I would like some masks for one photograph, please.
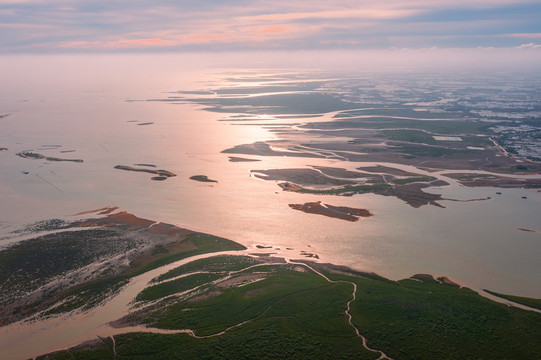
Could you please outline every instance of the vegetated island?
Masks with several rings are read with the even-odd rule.
[[[97,217],[69,222],[56,218],[31,224],[24,230],[28,234],[37,231],[54,231],[46,235],[33,237],[0,250],[0,278],[2,285],[0,315],[3,326],[18,320],[28,319],[39,312],[35,327],[44,318],[66,314],[84,320],[117,293],[122,295],[131,291],[129,279],[154,269],[152,280],[132,297],[126,299],[127,312],[115,305],[110,324],[121,333],[108,337],[101,337],[71,348],[36,357],[40,360],[79,359],[162,359],[165,353],[172,359],[225,357],[257,359],[289,359],[295,358],[354,359],[455,359],[478,358],[503,359],[515,358],[536,359],[541,353],[541,343],[537,342],[541,327],[541,314],[492,301],[469,289],[430,275],[416,275],[411,279],[392,281],[371,273],[356,271],[343,266],[269,256],[250,255],[251,250],[228,240],[141,218],[113,207],[94,210]],[[188,259],[193,256],[216,251],[214,256]],[[187,259],[181,266],[166,266],[180,259]],[[232,250],[236,253],[217,253]]]
[[[8,151],[8,148],[1,147],[0,150],[0,152],[4,151]]]
[[[265,180],[284,181],[277,184],[285,191],[323,195],[351,196],[358,194],[371,193],[386,196],[393,196],[404,201],[412,207],[417,208],[426,205],[431,205],[444,208],[438,201],[444,200],[465,202],[472,201],[488,200],[490,197],[480,199],[464,200],[457,200],[443,197],[439,194],[427,193],[422,190],[426,188],[450,185],[446,182],[431,176],[406,172],[396,169],[401,175],[406,174],[410,177],[399,177],[395,175],[358,172],[338,168],[313,166],[313,168],[253,170],[251,172],[255,177]]]
[[[152,125],[155,123],[153,122],[140,122],[142,123],[137,123],[138,126]]]
[[[302,204],[289,204],[289,207],[293,209],[302,211],[306,213],[316,214],[323,215],[328,217],[340,219],[348,221],[354,222],[358,221],[360,217],[368,217],[373,216],[368,209],[362,209],[354,208],[343,206],[334,206],[327,204],[322,204],[320,200],[316,202],[309,202]]]
[[[85,162],[81,159],[67,159],[55,157],[51,157],[47,156],[41,154],[28,151],[24,151],[16,154],[18,156],[23,158],[34,159],[44,159],[42,160],[61,162],[63,161],[68,162],[73,162],[80,163]]]
[[[142,168],[138,168],[130,166],[122,165],[118,165],[113,168],[117,169],[129,171],[142,172],[158,175],[156,176],[151,178],[151,180],[165,180],[170,177],[174,177],[177,175],[167,170],[150,169]]]
[[[470,187],[488,187],[511,188],[516,188],[537,189],[541,188],[541,178],[518,178],[510,176],[501,176],[492,174],[478,173],[445,173],[444,176],[457,180],[462,185]]]
[[[212,182],[216,183],[219,181],[211,179],[210,179],[205,175],[193,175],[195,176],[191,176],[189,179],[196,181],[203,182]]]
[[[438,194],[424,192],[422,189],[437,186],[449,184],[433,177],[424,176],[420,174],[412,174],[416,177],[398,178],[392,175],[383,175],[370,173],[356,172],[338,168],[324,167],[314,167],[314,169],[285,169],[251,170],[254,176],[264,180],[286,181],[277,184],[285,191],[325,195],[351,196],[357,194],[372,193],[385,196],[394,196],[404,201],[412,207],[416,208],[426,205],[431,205],[439,207],[445,207],[437,202],[447,199]]]

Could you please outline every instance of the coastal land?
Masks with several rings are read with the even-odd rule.
[[[364,209],[354,208],[342,206],[334,206],[327,204],[321,204],[321,200],[317,202],[310,202],[303,204],[289,204],[289,207],[296,210],[302,211],[306,213],[318,214],[333,218],[336,218],[348,221],[354,222],[358,221],[360,217],[368,217],[373,216],[368,209]]]
[[[208,176],[204,175],[193,175],[195,176],[191,176],[190,179],[195,181],[202,182],[207,182],[216,183],[219,181],[208,178]]]
[[[24,151],[22,152],[16,154],[16,155],[22,158],[32,159],[36,160],[40,159],[50,161],[61,162],[65,161],[66,162],[71,162],[82,163],[85,161],[81,159],[69,159],[54,157],[46,156],[41,154],[28,151]]]
[[[139,164],[140,167],[129,166],[123,165],[117,165],[113,168],[121,170],[139,172],[143,172],[153,174],[158,176],[151,177],[151,180],[165,180],[170,177],[174,177],[177,175],[167,170],[153,169],[144,168],[149,166],[148,164]],[[153,167],[155,167],[154,165],[150,165]]]
[[[298,238],[281,248],[267,240],[255,246],[141,217],[112,205],[65,217],[39,221],[14,229],[5,226],[0,254],[0,353],[8,359],[212,359],[221,357],[235,359],[515,359],[541,359],[541,326],[540,299],[464,287],[443,274],[414,274],[398,281],[325,261],[319,250],[297,249]],[[189,103],[218,114],[227,126],[256,126],[268,129],[268,139],[250,139],[224,149],[219,159],[234,169],[243,169],[243,181],[266,181],[271,201],[280,201],[288,216],[335,222],[337,227],[324,234],[333,251],[353,251],[332,234],[339,227],[363,226],[390,210],[335,205],[351,196],[363,201],[363,193],[384,196],[405,203],[404,211],[424,213],[429,210],[450,213],[446,201],[495,201],[488,196],[500,189],[518,189],[513,196],[531,202],[519,189],[540,189],[541,159],[526,140],[536,136],[521,130],[537,125],[525,108],[539,109],[524,100],[524,92],[505,87],[506,91],[444,84],[421,90],[408,85],[379,87],[379,81],[359,85],[358,79],[316,80],[297,74],[262,78],[227,75],[231,85],[202,90],[173,92],[171,97],[146,100],[174,105]],[[177,175],[151,164],[116,165],[115,169],[152,174],[151,180],[162,181]],[[483,194],[459,199],[443,191],[444,187],[481,189]],[[511,224],[513,232],[537,241],[539,234],[528,224]],[[29,152],[21,152],[19,157],[55,161],[72,161]],[[476,222],[471,242],[484,235]],[[216,182],[202,174],[189,179],[202,182]],[[521,119],[505,117],[506,111],[515,114],[518,107]],[[220,186],[190,186],[214,192]],[[485,103],[498,115],[486,115]],[[265,236],[262,226],[255,234]],[[303,235],[310,242],[310,232]]]
[[[232,241],[141,218],[114,206],[74,214],[75,220],[54,219],[29,225],[10,235],[28,238],[0,251],[0,262],[3,291],[0,336],[3,351],[20,351],[20,358],[36,356],[40,359],[161,359],[166,353],[171,358],[215,358],[224,354],[232,358],[277,359],[303,358],[418,359],[451,358],[537,358],[541,353],[541,348],[536,340],[541,330],[541,314],[535,311],[540,300],[490,293],[508,301],[528,306],[533,310],[526,310],[491,300],[446,278],[420,274],[398,281],[391,281],[373,273],[359,272],[346,267],[300,259],[269,254],[266,247],[249,249]],[[26,329],[37,329],[56,317],[80,327],[96,312],[106,313],[102,324],[91,329],[79,345],[56,351],[50,347],[47,355],[9,347],[9,338]],[[41,328],[34,336],[54,329]],[[368,212],[357,209],[361,216],[368,216]]]
[[[298,167],[253,168],[252,177],[275,182],[284,191],[326,196],[353,196],[367,193],[398,198],[414,208],[430,205],[443,208],[446,201],[465,201],[488,200],[491,196],[462,200],[445,197],[439,194],[442,188],[452,186],[528,189],[541,189],[541,156],[539,152],[537,112],[523,110],[523,89],[504,90],[495,85],[493,91],[469,79],[460,79],[467,87],[448,83],[446,79],[437,80],[428,88],[418,87],[412,79],[385,79],[386,88],[374,79],[366,78],[362,84],[356,79],[342,78],[338,80],[303,72],[269,78],[250,75],[226,78],[217,86],[190,92],[180,91],[182,95],[147,100],[178,104],[198,104],[206,111],[217,113],[232,126],[253,126],[267,129],[272,136],[233,146],[223,150],[231,162],[246,162],[268,158],[281,158],[295,159]],[[334,166],[310,166],[311,160],[325,161]],[[537,101],[532,99],[529,109],[538,109]],[[373,164],[353,168],[356,163]],[[400,88],[399,94],[390,89]],[[470,102],[473,97],[479,101]]]

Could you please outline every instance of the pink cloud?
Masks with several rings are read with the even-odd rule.
[[[331,19],[352,18],[374,20],[403,18],[417,14],[421,12],[421,10],[409,9],[348,9],[344,10],[319,11],[313,12],[301,12],[275,13],[260,15],[245,17],[248,20],[286,21],[306,19]]]
[[[106,41],[75,41],[55,43],[55,47],[61,48],[84,49],[109,49],[132,48],[155,46],[168,46],[174,44],[170,41],[157,38],[142,38],[140,39],[126,39]]]
[[[503,36],[510,37],[520,38],[535,39],[541,39],[541,33],[516,33],[512,34],[507,34]]]
[[[223,34],[203,34],[201,35],[194,35],[187,37],[188,43],[205,43],[219,41],[225,40],[229,38],[230,38],[230,36]]]
[[[251,32],[252,30],[254,34],[272,34],[283,33],[288,31],[285,26],[277,25],[273,25],[271,26],[260,26],[250,27],[249,29]]]
[[[342,40],[336,39],[338,40],[326,40],[320,41],[320,44],[325,45],[358,45],[363,43],[363,42],[356,40]]]

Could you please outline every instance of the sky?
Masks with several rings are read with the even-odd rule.
[[[170,51],[221,51],[282,50],[421,49],[433,48],[444,49],[489,49],[498,48],[541,51],[541,0],[286,0],[54,0],[0,0],[0,53],[124,52],[137,51],[151,52]]]

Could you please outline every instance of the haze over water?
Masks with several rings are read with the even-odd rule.
[[[457,184],[430,190],[449,198],[466,200],[491,197],[490,200],[475,202],[441,202],[446,208],[427,206],[414,209],[398,198],[369,194],[347,197],[310,195],[281,191],[274,181],[262,181],[249,174],[254,169],[307,168],[315,165],[353,169],[370,164],[329,159],[275,156],[248,156],[260,162],[228,162],[229,155],[221,152],[237,145],[277,139],[282,136],[267,125],[247,125],[223,121],[224,114],[204,110],[208,106],[187,102],[146,101],[176,96],[177,91],[202,91],[243,85],[230,80],[237,77],[261,78],[297,74],[304,80],[327,78],[354,80],[361,84],[376,77],[401,79],[411,77],[412,72],[394,67],[391,76],[381,72],[353,72],[354,62],[342,56],[344,67],[335,59],[323,57],[317,62],[302,62],[312,57],[307,53],[290,63],[282,54],[273,63],[260,54],[244,60],[238,55],[220,58],[220,54],[85,56],[15,56],[3,58],[0,113],[9,115],[0,119],[0,146],[9,149],[0,153],[0,225],[4,234],[18,226],[38,220],[60,217],[109,205],[116,205],[139,216],[225,237],[249,246],[272,245],[283,256],[299,257],[302,250],[319,255],[321,261],[346,265],[394,279],[406,278],[416,273],[447,275],[453,280],[470,287],[534,297],[541,297],[541,265],[538,260],[541,249],[539,218],[541,194],[535,190],[505,189],[496,197],[497,188],[466,188]],[[375,216],[353,223],[292,210],[287,204],[320,201],[332,204],[369,209]],[[165,181],[150,181],[150,174],[116,170],[115,165],[151,164],[178,175]],[[81,163],[25,159],[14,155],[22,151],[34,151],[48,156],[85,160]],[[330,120],[336,112],[329,112],[316,119],[302,118],[299,113],[282,123],[302,123]],[[218,183],[199,183],[188,178],[200,174],[206,175]],[[421,80],[431,82],[432,73],[419,73],[417,67],[413,73]],[[461,69],[455,69],[447,75],[451,81]],[[404,170],[419,172],[416,168],[396,165]],[[517,231],[518,228],[534,229],[537,233]],[[7,245],[11,239],[2,239],[0,245]]]

